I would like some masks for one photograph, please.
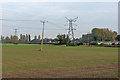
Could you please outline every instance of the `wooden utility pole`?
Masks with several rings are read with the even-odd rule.
[[[44,50],[43,49],[43,48],[42,45],[43,47],[43,43],[44,33],[44,28],[45,22],[49,22],[47,21],[43,20],[45,21],[41,21],[43,25],[42,35],[42,39],[40,51]]]

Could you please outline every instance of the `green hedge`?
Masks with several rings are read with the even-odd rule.
[[[67,46],[77,46],[77,43],[69,43],[67,44],[65,45]]]
[[[112,45],[115,45],[115,43],[112,43]]]
[[[82,42],[81,43],[77,43],[78,47],[80,45],[84,45]]]
[[[91,42],[90,45],[98,45],[98,43],[96,42]]]

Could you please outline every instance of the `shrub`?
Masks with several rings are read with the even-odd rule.
[[[115,45],[115,43],[112,43],[112,45]]]
[[[12,43],[17,45],[19,43]]]
[[[69,43],[67,44],[65,45],[67,46],[77,46],[77,43]]]
[[[91,42],[90,45],[98,45],[98,43],[96,42]]]
[[[102,45],[106,45],[103,43],[99,44]]]
[[[120,43],[116,44],[119,45],[120,45]]]
[[[77,45],[83,45],[82,41],[81,43],[77,43]]]

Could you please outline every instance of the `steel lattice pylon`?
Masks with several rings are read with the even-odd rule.
[[[73,28],[73,22],[76,22],[76,19],[79,17],[77,17],[73,19],[69,19],[66,17],[65,17],[67,20],[69,24],[68,35],[69,38],[74,40],[74,34],[73,30],[77,30]]]

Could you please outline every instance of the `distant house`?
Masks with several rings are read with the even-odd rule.
[[[102,43],[108,45],[112,45],[112,43],[118,44],[119,42],[120,44],[120,41],[100,41],[96,42],[100,45]]]
[[[84,34],[83,36],[82,34],[81,42],[86,43],[93,41],[94,41],[92,34]]]
[[[53,39],[49,38],[45,38],[44,41],[44,43],[58,43],[58,41],[56,41]]]

